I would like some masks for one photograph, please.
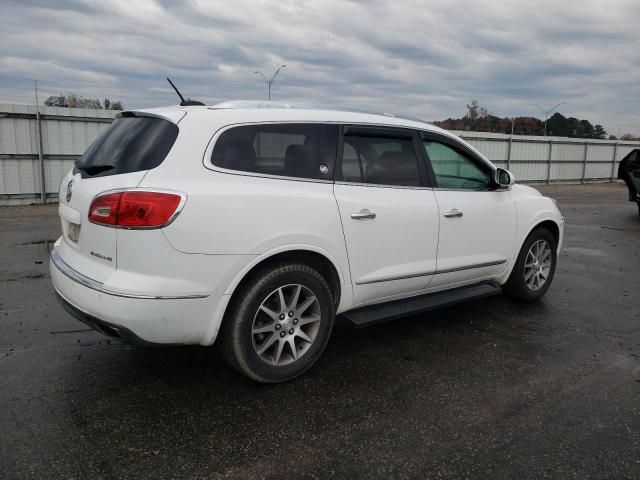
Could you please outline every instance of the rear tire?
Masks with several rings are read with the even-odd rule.
[[[552,233],[545,228],[538,228],[531,233],[524,242],[508,281],[503,287],[504,292],[511,297],[521,301],[530,302],[536,301],[545,294],[553,279],[557,260],[557,243]]]
[[[335,319],[333,295],[327,282],[319,272],[304,264],[279,264],[259,271],[236,292],[223,321],[218,340],[224,358],[231,367],[255,381],[263,383],[275,383],[290,380],[304,373],[318,360],[328,341]]]

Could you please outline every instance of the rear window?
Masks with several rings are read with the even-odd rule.
[[[172,147],[178,135],[178,126],[164,119],[152,117],[121,117],[116,119],[106,131],[94,141],[76,164],[76,168],[86,177],[106,176],[127,173],[152,169],[160,165]]]
[[[332,179],[337,149],[338,126],[334,125],[310,124],[266,124],[234,127],[222,133],[216,142],[212,155],[212,163],[219,167],[240,171],[283,176],[316,179]]]

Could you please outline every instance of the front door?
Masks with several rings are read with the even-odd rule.
[[[423,147],[434,173],[436,185],[435,194],[439,207],[440,223],[437,272],[431,287],[450,286],[499,276],[504,273],[513,250],[516,230],[516,213],[515,204],[508,189],[497,190],[493,187],[491,166],[454,141],[426,135],[423,139]]]
[[[425,186],[426,170],[419,162],[416,149],[420,144],[414,132],[397,129],[368,131],[350,129],[345,133],[343,152],[339,165],[334,192],[339,208],[348,254],[354,293],[354,302],[360,304],[391,296],[421,291],[428,286],[435,273],[438,236],[439,212],[433,190]]]

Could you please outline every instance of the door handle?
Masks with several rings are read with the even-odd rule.
[[[451,218],[457,217],[461,217],[463,216],[463,212],[459,211],[460,210],[454,208],[454,209],[444,212],[444,217]]]
[[[371,212],[367,209],[363,209],[359,212],[351,214],[351,218],[354,219],[358,220],[365,219],[374,219],[376,218],[376,214],[372,212]]]

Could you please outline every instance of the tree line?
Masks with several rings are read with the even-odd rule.
[[[48,97],[43,103],[48,106],[72,108],[104,109],[107,110],[118,110],[122,111],[125,108],[120,100],[114,101],[106,97],[101,103],[100,99],[92,99],[83,97],[72,93],[65,94],[67,95],[53,96]]]
[[[523,116],[511,118],[494,116],[485,107],[481,106],[477,100],[473,100],[467,107],[467,113],[463,118],[449,118],[445,120],[432,122],[437,126],[449,130],[473,131],[510,134],[513,127],[513,134],[522,135],[544,135],[545,127],[544,120],[528,116]],[[556,136],[593,139],[607,139],[616,140],[617,136],[611,135],[607,136],[606,130],[599,124],[593,125],[590,121],[573,117],[566,117],[557,112],[547,119],[546,134],[550,136]],[[625,134],[620,137],[621,140],[637,140],[632,134]]]

